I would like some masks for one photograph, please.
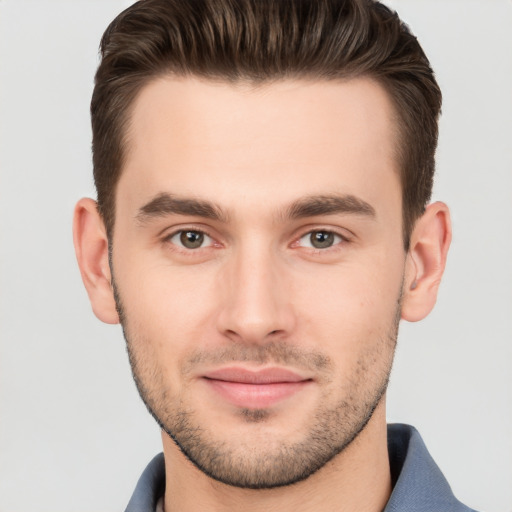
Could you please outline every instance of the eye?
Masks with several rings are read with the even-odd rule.
[[[306,247],[317,249],[327,249],[343,241],[345,239],[337,234],[331,231],[323,230],[316,230],[312,231],[301,237],[299,241],[301,246]]]
[[[202,232],[197,230],[182,230],[175,233],[167,239],[170,241],[170,242],[180,247],[191,250],[212,245],[213,241],[209,236]]]

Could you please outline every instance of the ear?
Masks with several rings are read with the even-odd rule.
[[[438,290],[445,267],[452,234],[449,210],[445,203],[437,202],[428,206],[425,212],[417,221],[411,235],[410,247],[407,255],[402,306],[402,318],[412,322],[421,320],[429,314],[436,302]]]
[[[87,291],[94,313],[101,321],[111,324],[119,323],[119,318],[116,308],[111,280],[108,252],[108,240],[105,227],[97,208],[97,204],[93,199],[83,198],[77,204],[74,211],[73,230],[74,246],[82,279]]]

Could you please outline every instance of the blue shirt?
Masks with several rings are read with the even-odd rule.
[[[447,481],[430,455],[417,430],[413,427],[401,424],[388,425],[388,444],[393,490],[384,512],[476,512],[458,501],[453,494]],[[159,454],[148,465],[140,478],[125,512],[155,512],[158,500],[163,496],[165,489],[165,467],[163,454]]]

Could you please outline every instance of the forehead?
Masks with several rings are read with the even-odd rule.
[[[156,79],[143,88],[134,103],[128,134],[128,150],[119,186],[125,193],[140,196],[141,201],[161,192],[177,193],[224,201],[228,207],[239,198],[269,201],[273,198],[292,201],[299,195],[332,192],[355,194],[367,200],[388,194],[396,202],[399,175],[395,156],[394,111],[385,89],[371,79],[361,78],[344,81],[285,80],[256,87],[251,85],[219,83],[192,78],[165,77]]]

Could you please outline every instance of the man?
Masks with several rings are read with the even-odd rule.
[[[164,454],[155,458],[142,475],[127,511],[266,510],[469,511],[455,497],[412,426],[386,426],[385,397],[400,320],[419,321],[433,309],[451,238],[449,211],[443,203],[430,204],[441,95],[423,50],[395,14],[377,2],[361,0],[290,1],[252,0],[206,0],[191,2],[144,0],[133,5],[112,22],[102,38],[102,55],[91,105],[94,173],[99,200],[82,199],[75,209],[75,244],[80,270],[95,313],[103,322],[122,324],[134,377],[142,399],[162,429]]]

